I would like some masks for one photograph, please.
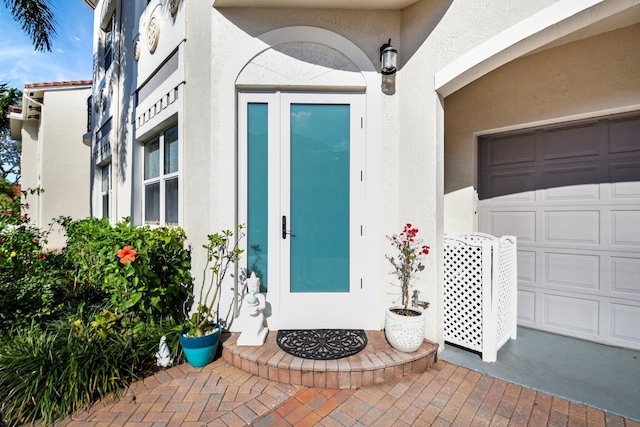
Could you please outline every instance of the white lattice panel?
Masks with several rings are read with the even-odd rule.
[[[516,243],[514,237],[502,237],[499,241],[499,247],[497,259],[497,283],[495,286],[498,292],[497,313],[497,331],[496,336],[497,348],[499,348],[511,338],[515,339],[517,331],[517,262]]]
[[[482,246],[473,246],[457,241],[445,238],[445,340],[478,351],[482,351],[482,279],[483,275]]]
[[[498,349],[510,338],[516,338],[517,298],[517,275],[516,242],[515,237],[510,236],[499,238],[481,233],[470,233],[454,237],[450,236],[444,238],[445,246],[445,341],[473,350],[482,352],[484,361],[495,361]]]

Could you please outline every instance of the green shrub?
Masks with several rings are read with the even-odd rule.
[[[182,305],[191,286],[191,264],[190,251],[184,247],[186,236],[181,227],[134,227],[126,219],[112,227],[107,220],[86,219],[80,221],[64,222],[68,237],[66,251],[67,256],[74,267],[74,278],[75,286],[81,288],[99,285],[106,296],[107,308],[138,318],[142,321],[169,316],[178,320],[182,314]],[[131,261],[124,262],[117,254],[128,246],[134,255]]]
[[[54,319],[69,310],[73,312],[80,302],[99,306],[118,313],[123,324],[132,332],[146,322],[169,316],[175,320],[182,319],[182,306],[192,288],[190,252],[185,246],[186,235],[181,227],[135,227],[125,220],[112,227],[107,220],[87,219],[75,221],[63,217],[60,221],[67,233],[67,247],[59,254],[42,252],[43,232],[28,224],[28,219],[12,213],[0,213],[0,302],[0,333],[17,324],[28,325],[33,321],[44,322]],[[126,248],[133,254],[129,260],[120,259],[117,254]],[[20,205],[13,204],[13,208],[18,209]]]
[[[139,343],[117,333],[109,333],[103,337],[91,324],[95,314],[90,312],[73,321],[56,321],[44,329],[34,323],[30,328],[14,330],[10,340],[5,340],[0,346],[0,389],[3,395],[0,411],[9,427],[41,420],[47,425],[108,395],[118,396],[132,380],[140,377],[155,368],[155,355],[161,335],[167,335],[167,341],[171,343],[177,341],[176,323],[169,319],[146,325]]]
[[[65,260],[53,254],[44,253],[43,248],[48,233],[30,225],[29,218],[21,213],[21,209],[27,205],[21,204],[20,200],[3,197],[0,201],[0,334],[9,328],[21,325],[29,325],[34,318],[42,322],[49,321],[62,311],[62,303],[69,299],[65,291],[68,287],[68,277],[63,266]],[[23,192],[24,197],[40,191],[28,190]]]
[[[72,412],[108,394],[118,393],[134,376],[135,354],[124,339],[101,340],[90,336],[90,327],[80,331],[71,324],[59,321],[43,331],[36,324],[31,328],[16,331],[11,341],[5,343],[0,350],[0,389],[5,391],[1,410],[8,425],[17,425],[41,419],[49,425],[55,418]]]
[[[5,284],[6,287],[12,287],[11,292],[0,296],[0,300],[5,299],[11,299],[11,311],[5,313],[5,327],[28,327],[32,321],[43,324],[65,316],[70,306],[74,305],[75,298],[70,294],[70,278],[64,267],[64,257],[58,254],[43,254],[43,258],[39,259],[30,266],[28,273],[12,284]]]
[[[182,307],[192,287],[190,250],[185,247],[186,234],[180,227],[134,227],[127,219],[113,226],[105,220],[89,219],[73,221],[68,218],[59,219],[67,233],[67,246],[59,253],[45,253],[42,249],[46,235],[28,224],[28,219],[12,211],[6,214],[0,210],[0,334],[0,426],[3,418],[11,426],[41,419],[47,424],[56,418],[70,413],[108,394],[118,393],[133,379],[155,370],[155,356],[161,336],[165,335],[173,354],[178,354],[178,335],[182,322]]]
[[[38,231],[25,223],[21,224],[10,224],[6,222],[4,224],[0,223],[0,264],[0,280],[4,281],[23,277],[28,272],[30,265],[37,261],[42,249],[39,243],[40,239]]]
[[[39,229],[30,225],[28,216],[21,213],[21,209],[24,205],[20,201],[3,197],[0,201],[0,283],[21,278],[28,273],[30,266],[42,256],[42,241],[46,239],[46,234]],[[25,197],[30,192],[24,191]]]

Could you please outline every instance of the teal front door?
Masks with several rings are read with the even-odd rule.
[[[362,94],[300,94],[292,93],[244,94],[240,94],[240,163],[247,168],[239,173],[247,180],[240,185],[246,188],[246,198],[241,196],[241,212],[247,219],[247,269],[260,277],[273,311],[270,328],[307,328],[354,327],[359,321],[358,295],[362,290],[361,262],[358,258],[358,247],[362,244],[363,188],[363,173],[364,143]]]
[[[283,197],[283,240],[290,240],[282,243],[289,247],[288,267],[290,291],[294,293],[349,292],[349,254],[350,240],[349,231],[350,201],[349,197],[350,147],[350,104],[313,104],[291,103],[289,107],[288,117],[289,123],[285,125],[289,132],[285,135],[282,153],[285,158],[283,176],[286,190],[288,186],[288,201]]]

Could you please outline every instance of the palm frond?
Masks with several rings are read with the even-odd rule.
[[[56,28],[57,24],[53,14],[52,5],[50,0],[4,0],[6,6],[11,12],[15,20],[20,23],[22,28],[32,40],[34,47],[36,51],[51,51],[52,42],[56,35]]]

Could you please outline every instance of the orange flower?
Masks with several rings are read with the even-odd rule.
[[[120,263],[124,264],[128,262],[134,262],[135,260],[135,256],[137,255],[137,251],[133,249],[129,246],[128,245],[122,248],[123,249],[118,250],[117,255],[120,259]]]

